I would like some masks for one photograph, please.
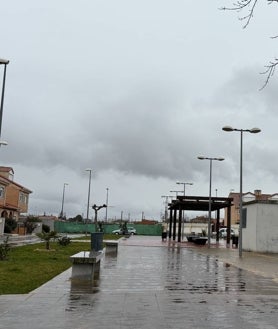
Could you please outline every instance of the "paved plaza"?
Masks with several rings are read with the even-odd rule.
[[[133,236],[128,239],[121,239],[117,256],[107,256],[102,260],[100,279],[92,285],[76,285],[71,282],[71,268],[39,288],[26,295],[0,295],[0,329],[8,329],[50,329],[125,328],[141,329],[196,328],[214,329],[218,328],[271,329],[277,328],[278,318],[278,255],[262,255],[244,252],[242,259],[238,259],[238,249],[191,247],[186,243],[161,242],[160,237]]]

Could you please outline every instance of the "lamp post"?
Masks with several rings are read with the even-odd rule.
[[[211,230],[211,194],[212,176],[212,161],[221,161],[226,160],[222,157],[217,157],[219,158],[214,157],[210,157],[198,156],[197,158],[200,160],[209,160],[210,162],[210,175],[209,192],[209,211],[208,228],[208,248],[210,248],[210,244]]]
[[[9,63],[9,60],[1,59],[0,60],[0,65],[4,65],[3,81],[2,84],[1,102],[0,107],[0,136],[1,138],[2,124],[3,111],[4,101],[5,86],[6,76],[6,68]]]
[[[89,217],[89,206],[90,200],[91,184],[91,178],[92,170],[91,168],[88,168],[84,170],[88,172],[89,172],[89,179],[88,192],[87,207],[86,222],[88,221]]]
[[[178,193],[183,193],[184,191],[171,190],[170,192],[172,193],[176,193],[176,198],[178,195]]]
[[[244,129],[240,129],[234,128],[230,126],[225,126],[221,129],[224,131],[229,132],[236,131],[240,132],[240,214],[239,233],[239,257],[242,257],[242,227],[243,223],[242,208],[242,166],[243,142],[243,132],[255,133],[259,133],[261,130],[260,128]]]
[[[108,219],[108,200],[109,188],[106,188],[107,193],[106,194],[106,207],[105,220],[107,223]]]
[[[176,182],[176,184],[183,185],[183,194],[185,197],[185,185],[193,185],[193,183],[183,182]]]
[[[166,224],[168,221],[168,199],[173,197],[168,195],[167,195],[163,195],[160,197],[165,198],[165,212],[164,216],[165,218],[164,217]]]
[[[69,184],[68,183],[64,183],[63,185],[63,189],[62,202],[61,214],[60,217],[63,218],[64,216],[64,204],[65,190],[65,186]]]

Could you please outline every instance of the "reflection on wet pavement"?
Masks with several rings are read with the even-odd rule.
[[[163,248],[130,246],[121,248],[118,256],[105,259],[102,266],[101,277],[98,283],[97,292],[81,286],[77,288],[72,287],[67,309],[74,313],[83,313],[83,320],[88,317],[87,312],[98,320],[99,328],[113,322],[113,328],[186,328],[190,326],[194,328],[277,328],[276,323],[278,319],[276,313],[278,306],[278,285],[272,281],[221,262],[213,257],[201,255],[187,248]]]
[[[134,246],[119,245],[118,255],[106,255],[101,264],[101,271],[99,280],[94,281],[93,284],[70,280],[71,270],[67,271],[28,295],[14,296],[3,296],[0,300],[0,329],[64,329],[103,329],[107,328],[120,329],[130,328],[135,329],[184,329],[188,328],[199,329],[237,328],[252,329],[276,329],[278,321],[278,284],[271,279],[263,278],[220,261],[215,257],[187,248],[182,248],[171,245],[162,247],[133,245]]]

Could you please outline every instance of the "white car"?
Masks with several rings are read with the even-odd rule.
[[[227,228],[221,228],[219,231],[219,237],[224,238],[228,237],[227,236]],[[230,230],[231,234],[231,237],[235,235],[235,231],[232,227]]]
[[[138,234],[136,232],[136,229],[132,227],[127,227],[128,232],[126,233],[132,235]],[[113,229],[112,234],[120,235],[123,235],[124,234],[122,229],[116,229],[118,230],[114,230]]]

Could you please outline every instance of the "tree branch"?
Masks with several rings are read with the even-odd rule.
[[[236,0],[238,1],[234,2],[232,7],[223,7],[219,9],[226,10],[231,10],[239,12],[246,10],[248,10],[248,11],[247,15],[240,17],[239,20],[244,21],[246,21],[242,28],[246,28],[250,23],[250,22],[254,15],[255,10],[259,0]],[[278,66],[278,58],[276,58],[272,61],[270,61],[268,65],[265,65],[265,71],[261,72],[261,74],[265,74],[266,75],[266,79],[263,85],[260,89],[260,90],[264,89],[275,72],[276,66]],[[278,0],[266,0],[269,5],[274,3],[278,3]],[[278,35],[276,35],[271,37],[271,39],[275,39],[278,38]]]
[[[261,90],[265,88],[269,81],[272,76],[274,75],[276,67],[278,64],[278,58],[275,58],[274,61],[270,61],[268,65],[265,66],[266,70],[260,73],[262,74],[266,74],[266,79],[263,85],[260,89]]]
[[[258,2],[258,0],[239,0],[233,4],[233,7],[223,7],[220,9],[225,10],[233,10],[238,11],[238,12],[243,10],[246,8],[250,8],[248,14],[244,16],[239,18],[239,20],[243,21],[246,20],[246,22],[243,27],[244,28],[246,28],[249,24],[254,14],[255,8]],[[278,0],[267,0],[271,2],[274,1],[278,1]]]

